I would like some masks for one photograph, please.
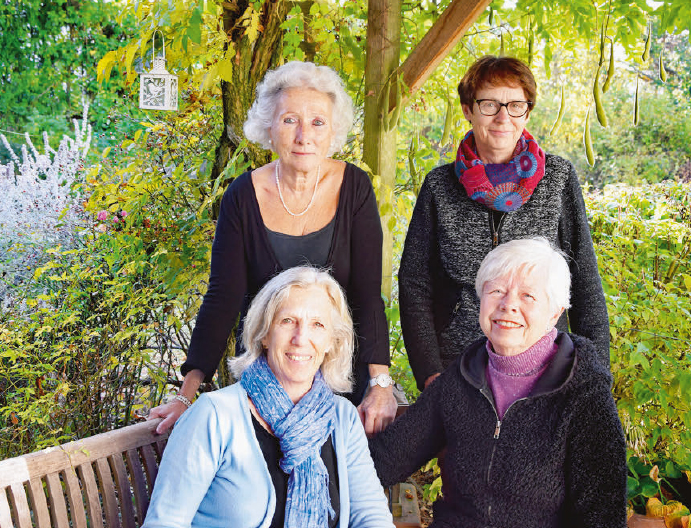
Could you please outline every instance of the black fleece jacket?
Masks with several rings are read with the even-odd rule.
[[[474,343],[422,393],[416,403],[383,432],[370,441],[370,448],[379,477],[385,486],[403,480],[445,448],[443,497],[435,502],[432,527],[495,528],[626,528],[626,469],[625,440],[611,392],[611,374],[597,359],[598,354],[591,342],[583,338],[562,333],[557,336],[558,352],[528,397],[514,402],[499,421],[485,376],[487,361],[484,339]]]
[[[561,318],[557,327],[591,339],[596,344],[602,363],[609,366],[609,325],[606,305],[599,275],[582,193],[573,164],[549,153],[546,158],[545,174],[529,200],[516,211],[503,214],[492,213],[489,208],[471,199],[455,176],[452,163],[436,168],[427,175],[418,197],[407,234],[398,277],[399,283],[402,331],[410,363],[419,388],[423,388],[425,379],[447,367],[460,351],[482,336],[478,322],[479,304],[474,285],[478,269],[483,259],[493,247],[493,234],[497,233],[497,243],[542,235],[567,254],[571,273],[571,308]]]

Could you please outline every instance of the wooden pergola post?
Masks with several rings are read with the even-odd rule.
[[[393,214],[393,207],[386,208],[385,204],[392,205],[396,171],[396,127],[387,130],[388,114],[388,105],[383,104],[382,91],[390,85],[386,83],[399,66],[400,54],[401,0],[368,0],[368,15],[365,81],[364,147],[363,152],[364,161],[375,174],[381,176],[381,185],[378,195],[382,225],[384,232],[383,255],[383,278],[382,291],[389,299],[392,291],[392,272],[393,242],[391,231],[388,227]]]
[[[410,92],[413,93],[419,89],[442,61],[452,50],[475,21],[491,2],[491,0],[453,0],[416,47],[410,54],[402,66],[401,71],[403,79]]]
[[[386,126],[390,111],[396,107],[397,86],[394,76],[400,75],[411,94],[421,87],[434,70],[451,51],[468,29],[492,0],[453,0],[399,69],[401,28],[401,0],[368,0],[368,17],[365,80],[364,161],[375,174],[381,178],[381,186],[378,198],[384,235],[383,254],[383,294],[390,298],[392,289],[393,265],[393,234],[389,227],[393,217],[393,192],[396,176],[396,152],[397,130],[396,126],[388,130]],[[382,91],[390,86],[389,104],[384,109]]]

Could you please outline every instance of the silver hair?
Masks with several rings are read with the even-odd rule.
[[[234,376],[239,379],[244,371],[265,352],[261,341],[268,335],[275,315],[293,287],[304,288],[315,286],[323,288],[331,301],[332,307],[331,319],[332,343],[325,356],[321,369],[326,384],[335,392],[349,392],[352,388],[352,363],[354,340],[353,323],[345,296],[340,286],[328,272],[307,266],[299,266],[284,271],[267,282],[254,298],[245,317],[242,337],[245,353],[229,360],[229,366]]]
[[[267,73],[261,83],[257,86],[256,97],[249,111],[243,127],[245,137],[267,149],[271,149],[270,136],[269,131],[273,122],[279,97],[282,92],[289,88],[304,88],[313,89],[329,96],[332,102],[332,128],[334,135],[327,154],[329,156],[341,150],[345,143],[349,132],[353,124],[354,115],[352,99],[345,91],[344,83],[334,70],[326,66],[318,66],[310,62],[291,61]]]
[[[477,296],[481,297],[483,287],[486,282],[502,277],[529,274],[537,272],[544,281],[546,294],[552,310],[566,309],[570,308],[570,289],[571,281],[570,270],[563,251],[553,248],[544,236],[524,239],[517,239],[501,244],[486,255],[481,264],[476,277],[475,286]]]

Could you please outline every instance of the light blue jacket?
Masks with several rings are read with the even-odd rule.
[[[245,390],[237,383],[223,389],[205,394],[178,420],[164,452],[146,519],[142,528],[214,527],[251,528],[267,527],[271,523],[276,505],[275,493],[262,451],[256,438]],[[333,440],[337,461],[340,501],[340,528],[393,528],[392,518],[369,452],[366,437],[355,407],[347,399],[336,396],[336,421]]]

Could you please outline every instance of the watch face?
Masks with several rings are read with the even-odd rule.
[[[391,377],[385,374],[381,374],[372,379],[373,383],[378,385],[384,388],[386,388],[391,385],[393,381]]]

